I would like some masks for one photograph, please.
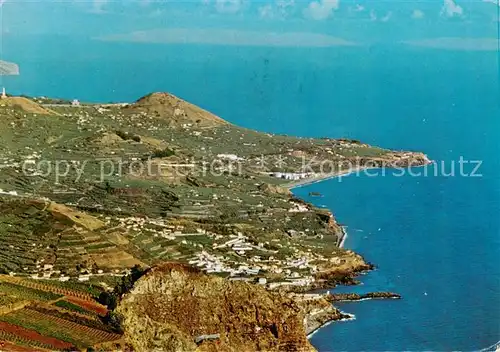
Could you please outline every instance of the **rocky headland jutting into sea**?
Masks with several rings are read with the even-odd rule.
[[[396,298],[396,294],[376,293],[363,296],[309,295],[304,293],[312,289],[333,287],[338,284],[354,284],[359,273],[373,268],[360,255],[339,247],[345,233],[330,211],[317,208],[293,195],[288,188],[351,171],[339,165],[356,165],[360,167],[404,167],[424,165],[429,162],[425,154],[377,148],[354,140],[326,138],[302,138],[258,132],[238,127],[198,107],[168,93],[153,93],[132,104],[92,104],[44,98],[10,97],[0,100],[0,250],[0,286],[1,322],[58,338],[81,349],[96,346],[130,346],[137,350],[175,346],[181,350],[221,350],[233,348],[277,350],[310,347],[305,336],[328,321],[348,318],[332,306],[331,301],[389,297]],[[87,300],[78,307],[93,305],[107,313],[102,326],[83,319],[73,323],[113,332],[95,339],[84,339],[52,324],[49,330],[43,322],[51,316],[70,320],[62,311],[75,307],[51,299],[44,300],[47,294]],[[15,294],[29,287],[45,293],[25,295]],[[29,324],[33,311],[43,312],[44,316]],[[340,167],[325,172],[322,168],[325,161]],[[180,321],[181,312],[191,319]]]

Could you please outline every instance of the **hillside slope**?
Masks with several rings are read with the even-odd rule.
[[[43,107],[39,104],[29,99],[22,97],[8,97],[1,100],[0,105],[3,106],[15,108],[30,114],[53,115],[58,115],[57,113],[49,109]]]
[[[126,111],[154,116],[158,118],[164,119],[170,123],[178,126],[186,124],[191,124],[200,127],[214,127],[228,124],[226,121],[211,113],[181,99],[169,93],[153,93],[139,99],[137,102],[126,107]]]

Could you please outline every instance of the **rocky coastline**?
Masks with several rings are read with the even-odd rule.
[[[315,309],[307,311],[305,322],[304,322],[308,339],[318,330],[333,322],[354,319],[353,315],[342,312],[332,305],[337,302],[350,302],[375,299],[402,299],[401,295],[391,292],[371,292],[363,294],[351,293],[333,293],[329,291],[325,294],[304,294],[298,299],[308,301],[315,301]],[[365,262],[363,258],[351,251],[347,251],[353,254],[354,260],[350,263],[351,267],[340,268],[336,266],[330,269],[325,268],[315,276],[315,283],[306,288],[294,292],[309,292],[314,290],[334,288],[339,284],[348,286],[360,284],[357,277],[374,269],[375,265]],[[367,169],[385,167],[394,168],[426,166],[432,162],[424,153],[412,153],[402,156],[394,153],[394,159],[390,161],[386,160],[375,166],[371,167],[365,166],[333,173],[316,175],[312,178],[291,183],[287,185],[290,190],[333,178],[340,177],[355,173],[360,173]],[[330,211],[329,227],[337,238],[337,245],[342,248],[347,236],[345,228],[337,223],[333,214]],[[330,307],[324,306],[324,302],[328,302]],[[368,161],[373,164],[373,160]]]
[[[349,293],[327,293],[324,297],[327,301],[332,302],[338,302],[357,301],[373,299],[402,299],[401,295],[396,293],[390,292],[370,292],[365,294]]]

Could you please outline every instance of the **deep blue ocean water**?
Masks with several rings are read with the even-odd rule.
[[[57,38],[49,42],[26,45],[4,42],[4,58],[20,63],[22,76],[2,79],[12,93],[78,98],[84,101],[131,101],[152,91],[169,91],[216,113],[232,122],[259,130],[305,136],[351,137],[389,148],[424,151],[433,159],[445,163],[444,173],[449,173],[453,160],[457,165],[460,155],[467,160],[481,160],[480,177],[439,176],[417,177],[383,177],[351,176],[294,190],[299,196],[332,210],[340,222],[348,226],[347,248],[355,250],[377,265],[378,270],[362,277],[363,285],[338,290],[360,292],[390,290],[404,295],[401,301],[367,301],[340,305],[343,310],[356,315],[357,320],[329,325],[312,337],[312,343],[321,351],[422,351],[479,350],[500,340],[500,157],[500,91],[497,53],[440,51],[387,46],[316,50],[192,47],[145,45],[135,48],[127,44],[103,44]],[[311,191],[321,192],[323,198],[308,198]],[[472,166],[465,166],[465,172],[472,172]]]

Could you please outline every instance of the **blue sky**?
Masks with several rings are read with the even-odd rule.
[[[143,0],[129,1],[93,0],[68,0],[62,1],[40,0],[0,0],[2,4],[2,36],[31,35],[57,35],[82,36],[99,41],[164,43],[199,43],[219,45],[284,46],[301,46],[310,47],[368,45],[379,43],[399,43],[448,49],[479,50],[496,50],[498,44],[497,35],[499,0],[476,0],[472,1],[446,0],[407,1],[401,0],[269,0],[265,1],[237,0]]]

